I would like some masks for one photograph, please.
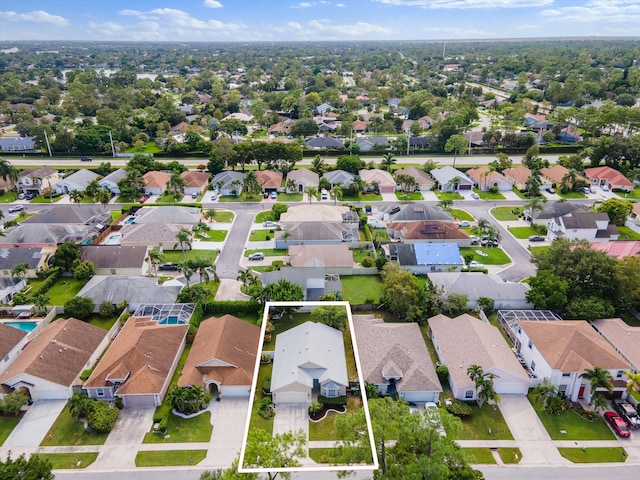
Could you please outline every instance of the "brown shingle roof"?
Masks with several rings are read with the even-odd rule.
[[[4,358],[22,339],[28,332],[0,323],[0,360]]]
[[[470,239],[467,232],[458,228],[456,223],[444,221],[410,221],[408,222],[396,222],[387,224],[387,229],[400,230],[403,239],[426,240],[437,239],[441,240],[448,239]]]
[[[194,171],[186,171],[181,173],[181,177],[185,180],[187,187],[194,187],[201,188],[208,184],[210,176],[208,172]]]
[[[283,176],[281,172],[266,170],[256,171],[256,176],[260,184],[265,188],[279,188],[281,185]]]
[[[346,244],[340,244],[338,245],[296,245],[289,246],[288,251],[290,258],[291,267],[319,266],[330,267],[353,267],[354,264],[353,253]]]
[[[99,245],[95,246],[83,246],[81,249],[81,261],[87,260],[92,262],[96,268],[128,268],[141,267],[145,261],[148,246],[107,245]]]
[[[624,369],[629,367],[628,363],[592,328],[588,322],[581,320],[574,321],[522,321],[518,323],[541,354],[553,369],[557,369],[566,372],[579,372],[598,366],[605,369]]]
[[[54,321],[46,327],[36,338],[32,340],[24,350],[0,377],[0,383],[5,383],[18,374],[25,373],[41,378],[60,385],[70,386],[81,372],[87,367],[87,363],[108,332],[103,329],[73,318]]]
[[[560,165],[556,165],[550,168],[546,167],[540,169],[540,174],[544,177],[550,180],[555,183],[560,183],[565,176],[569,173],[568,169]]]
[[[511,178],[516,182],[521,184],[525,184],[527,180],[528,180],[532,173],[530,169],[524,166],[518,166],[511,168],[505,169],[503,172],[504,175]]]
[[[188,329],[188,325],[161,325],[147,317],[131,317],[125,324],[112,344],[98,364],[90,377],[85,383],[85,388],[93,388],[111,385],[111,380],[127,379],[118,389],[118,394],[141,394],[160,393],[167,379],[176,356],[180,354],[182,349],[182,344]]]
[[[213,380],[223,385],[251,385],[254,373],[256,357],[260,342],[261,328],[230,315],[225,315],[219,318],[213,317],[201,322],[197,333],[178,382],[178,386],[202,386],[206,383]]]
[[[620,318],[614,318],[610,319],[603,319],[595,320],[592,324],[609,342],[618,351],[627,359],[632,363],[635,369],[640,369],[640,327],[634,327],[627,324]]]
[[[153,188],[165,188],[167,184],[171,177],[171,173],[156,171],[151,171],[144,174],[143,178],[146,187]]]

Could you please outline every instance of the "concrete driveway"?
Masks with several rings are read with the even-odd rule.
[[[274,419],[273,434],[282,434],[288,432],[296,432],[299,430],[303,430],[308,440],[308,411],[306,405],[290,404],[280,404],[276,406],[276,414]]]
[[[6,440],[2,447],[28,447],[39,446],[49,430],[66,405],[67,400],[41,400],[33,403],[19,423]]]
[[[207,457],[198,465],[220,468],[227,468],[237,456],[242,444],[249,405],[249,398],[225,398],[223,397],[220,402],[212,402],[210,409],[212,413],[213,434],[208,449]]]

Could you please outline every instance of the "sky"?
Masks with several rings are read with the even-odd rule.
[[[30,0],[18,1],[0,0],[0,41],[39,40],[164,41],[279,41],[366,40],[430,40],[607,36],[640,37],[640,0],[311,0],[307,1],[265,0]]]

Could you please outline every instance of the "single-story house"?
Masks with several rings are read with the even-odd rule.
[[[448,192],[460,190],[472,190],[473,188],[474,182],[462,172],[450,166],[446,166],[444,167],[431,170],[430,174],[438,184],[438,188],[442,191]]]
[[[369,315],[354,315],[353,320],[355,337],[364,381],[375,385],[381,394],[393,396],[397,393],[399,397],[409,402],[437,402],[440,394],[443,390],[419,327],[416,323],[385,323],[382,319]]]
[[[205,171],[199,171],[189,170],[181,173],[181,177],[185,180],[185,189],[184,191],[185,195],[191,195],[195,194],[199,195],[206,190],[209,184],[209,180],[210,174]]]
[[[593,250],[605,252],[608,256],[615,257],[620,260],[626,257],[640,255],[640,241],[622,241],[609,242],[595,242],[591,243],[591,247]]]
[[[547,235],[550,240],[557,238],[566,238],[571,240],[578,239],[585,239],[591,242],[607,242],[611,240],[617,240],[619,236],[618,228],[610,221],[608,214],[603,212],[573,212],[567,215],[549,219],[547,223]]]
[[[138,245],[143,246],[158,247],[162,246],[170,249],[177,244],[176,235],[179,231],[186,227],[186,224],[166,223],[134,223],[125,227],[119,231],[121,236],[119,245]]]
[[[162,325],[148,317],[131,317],[126,322],[109,348],[83,386],[89,397],[110,401],[117,397],[122,398],[125,407],[159,406],[164,398],[184,347],[189,325]]]
[[[11,275],[11,271],[17,264],[25,264],[29,267],[24,276],[27,278],[36,278],[36,272],[48,268],[47,261],[54,251],[53,249],[48,249],[29,247],[8,247],[6,248],[0,248],[0,276],[7,277]]]
[[[607,166],[599,166],[601,167],[588,168],[584,170],[585,177],[595,186],[606,186],[611,190],[617,190],[627,192],[632,192],[634,187],[633,183],[629,180],[619,171]]]
[[[279,122],[268,127],[268,131],[269,135],[278,135],[280,134],[284,135],[288,135],[290,131],[291,126],[295,121],[289,118],[286,118]]]
[[[377,187],[381,193],[394,193],[397,187],[397,185],[391,173],[380,169],[361,169],[358,174],[365,183],[365,189],[370,190],[375,190],[375,184]]]
[[[357,134],[361,134],[365,133],[367,126],[367,122],[361,120],[357,120],[352,123],[352,131]]]
[[[612,318],[610,319],[599,319],[591,322],[592,327],[612,346],[614,350],[630,364],[632,372],[640,372],[640,327],[630,325],[619,318]]]
[[[290,193],[304,193],[308,187],[318,188],[319,184],[319,177],[317,173],[305,168],[301,168],[299,169],[293,170],[288,173],[286,179],[286,184],[288,185],[290,181],[294,181],[296,186],[294,192],[290,192],[288,186],[286,190]]]
[[[559,141],[566,143],[575,143],[581,141],[582,137],[578,129],[574,127],[568,126],[561,129],[560,133],[557,137]]]
[[[344,147],[344,144],[339,139],[332,137],[315,137],[305,141],[307,148],[316,150],[323,149],[339,149]]]
[[[413,177],[415,181],[414,191],[428,191],[433,190],[435,184],[434,180],[430,177],[428,173],[415,167],[406,167],[408,168],[400,169],[395,171],[396,179],[400,175],[407,175]]]
[[[483,297],[494,299],[494,309],[530,309],[534,306],[526,300],[525,295],[530,288],[528,284],[506,282],[498,275],[489,275],[479,272],[437,272],[428,274],[429,279],[435,287],[442,290],[445,297],[452,293],[466,295],[468,299],[467,309],[477,309],[479,299]]]
[[[27,169],[20,171],[17,184],[18,190],[26,194],[41,195],[43,191],[50,188],[53,189],[56,184],[60,181],[62,177],[58,171],[47,166]]]
[[[36,147],[35,142],[33,137],[17,137],[15,138],[0,138],[0,151],[5,152],[35,153],[39,150]]]
[[[524,212],[525,218],[535,224],[546,226],[548,221],[553,218],[565,216],[574,213],[572,212],[583,213],[589,212],[586,208],[582,206],[568,202],[548,202],[543,204],[542,210],[536,210],[532,212],[531,209],[525,209]]]
[[[63,194],[67,194],[74,190],[83,192],[91,181],[96,180],[101,176],[87,169],[80,169],[70,175],[59,181],[54,186],[54,190],[58,193]]]
[[[307,204],[290,206],[288,210],[281,215],[280,222],[283,226],[288,223],[291,224],[301,222],[333,222],[358,223],[357,216],[353,217],[351,210],[346,206],[322,204],[313,205]]]
[[[460,255],[459,249],[457,243],[439,243],[390,243],[383,246],[383,250],[389,260],[397,261],[398,265],[403,268],[408,269],[414,274],[425,274],[429,272],[459,270],[463,265],[463,261]]]
[[[464,230],[459,229],[457,224],[452,221],[421,221],[399,222],[394,222],[386,224],[387,233],[390,239],[396,239],[401,242],[407,243],[430,242],[453,242],[457,244],[461,247],[465,247],[469,246],[471,240],[469,234]]]
[[[609,371],[614,379],[613,397],[621,397],[626,390],[626,378],[623,374],[630,367],[629,362],[620,356],[613,348],[588,322],[581,320],[573,320],[557,321],[519,321],[510,326],[515,336],[515,348],[534,377],[534,386],[547,377],[552,384],[558,386],[560,392],[573,401],[583,398],[590,399],[592,394],[589,380],[583,376],[584,371],[597,366]]]
[[[263,287],[276,283],[281,279],[285,279],[292,283],[300,286],[304,292],[304,301],[318,301],[321,296],[331,292],[342,293],[342,285],[340,281],[339,275],[327,273],[327,269],[324,267],[312,266],[314,267],[295,267],[283,268],[274,271],[262,273],[261,278]]]
[[[340,270],[348,269],[352,269],[354,265],[354,260],[353,251],[349,249],[348,244],[328,245],[291,245],[288,249],[289,262],[292,267],[325,267],[329,273],[339,273]]]
[[[556,165],[552,167],[545,167],[540,169],[540,174],[543,178],[547,180],[553,185],[559,185],[565,177],[569,172],[567,168],[560,165]]]
[[[282,182],[283,176],[282,172],[278,171],[264,170],[259,171],[255,172],[256,177],[262,188],[262,193],[269,192],[267,193],[275,192],[279,192]]]
[[[389,145],[389,141],[387,137],[379,136],[371,136],[367,137],[360,137],[356,138],[355,143],[359,146],[360,150],[364,152],[373,150],[377,148],[385,148]],[[356,130],[356,120],[353,124],[354,133]],[[362,122],[366,124],[369,122]]]
[[[79,383],[79,376],[83,371],[92,367],[108,344],[109,340],[108,331],[76,319],[71,318],[58,320],[49,324],[24,348],[22,352],[0,376],[0,383],[9,389],[23,391],[28,394],[33,401],[41,400],[68,399],[73,395],[73,386]]]
[[[0,304],[9,304],[13,302],[13,298],[15,294],[19,293],[27,286],[27,282],[25,278],[14,276],[0,276]]]
[[[141,277],[97,275],[89,280],[76,296],[81,297],[87,297],[92,299],[94,304],[94,312],[98,312],[101,303],[108,302],[114,305],[120,304],[123,300],[127,300],[130,312],[134,312],[141,304],[169,304],[175,302],[178,294],[182,288],[182,285],[177,285],[172,282],[166,282],[161,285],[158,284],[158,279],[154,277]]]
[[[118,182],[127,176],[127,171],[123,167],[112,172],[100,180],[98,182],[102,189],[107,189],[113,195],[120,195],[120,187],[118,186]]]
[[[314,221],[316,222],[288,222],[284,229],[275,232],[275,244],[277,249],[286,249],[292,245],[310,245],[339,244],[343,242],[359,242],[359,234],[357,225],[350,223]]]
[[[477,394],[474,383],[467,374],[467,369],[472,365],[479,365],[485,374],[494,374],[494,390],[499,395],[511,394],[527,395],[530,384],[530,378],[507,343],[497,327],[467,314],[462,315],[452,319],[442,314],[428,319],[429,333],[440,362],[449,368],[449,383],[454,397],[460,400],[467,401],[475,400]]]
[[[438,207],[414,203],[409,204],[380,207],[377,214],[379,219],[385,222],[393,222],[426,221],[446,221],[453,222],[454,220],[450,214]]]
[[[71,208],[67,205],[56,205],[51,208],[43,211],[22,221],[23,224],[48,224],[71,225],[99,225],[101,230],[106,225],[112,222],[112,216],[110,211],[101,206],[95,205],[88,205],[82,208]]]
[[[488,191],[493,188],[496,188],[500,191],[508,191],[512,190],[512,185],[506,177],[495,171],[490,170],[488,166],[485,165],[474,169],[467,170],[466,175],[472,179],[481,191]]]
[[[0,323],[0,374],[16,359],[28,342],[27,332],[15,327]]]
[[[152,195],[160,195],[166,191],[168,183],[171,177],[171,173],[160,171],[149,171],[143,175],[144,186],[145,193]]]
[[[54,247],[68,241],[84,244],[90,244],[97,236],[100,230],[94,225],[41,224],[31,223],[26,222],[16,227],[11,227],[5,231],[5,236],[0,238],[0,248],[5,247]]]
[[[520,165],[515,167],[505,169],[502,173],[507,180],[516,188],[521,191],[526,190],[527,186],[527,182],[532,174],[531,170],[524,166]]]
[[[334,171],[327,172],[323,174],[323,178],[324,178],[328,181],[332,188],[336,186],[340,186],[345,189],[350,187],[353,182],[354,174],[343,170],[332,170]]]
[[[211,182],[219,191],[221,196],[240,196],[242,192],[245,174],[241,172],[231,171],[224,171],[215,175]]]
[[[342,332],[321,323],[307,322],[276,335],[271,386],[273,400],[276,405],[285,403],[302,404],[311,404],[313,391],[325,397],[333,398],[346,395],[348,383],[346,360]]]
[[[147,258],[149,247],[145,246],[109,245],[98,245],[96,246],[83,246],[81,249],[81,261],[90,261],[94,264],[96,271],[96,275],[120,275],[129,276],[144,275],[148,273],[149,269]]]
[[[226,397],[248,396],[250,393],[257,355],[261,340],[261,330],[258,326],[237,318],[231,315],[225,315],[219,318],[213,317],[201,322],[178,381],[178,386],[197,386],[202,387],[209,393]]]
[[[154,206],[146,206],[137,210],[135,214],[135,224],[171,224],[196,225],[202,220],[202,214],[201,209],[195,207],[177,206],[164,206],[160,207]]]

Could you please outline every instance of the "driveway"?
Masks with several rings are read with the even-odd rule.
[[[33,403],[19,423],[6,440],[2,447],[14,447],[39,446],[49,430],[65,406],[67,402],[66,400],[41,400]]]
[[[203,466],[220,467],[227,468],[237,456],[242,444],[249,405],[249,398],[235,398],[223,397],[220,402],[212,402],[210,409],[212,413],[211,419],[213,426],[213,432],[208,449],[207,457],[199,465]]]
[[[308,411],[306,405],[290,404],[280,404],[276,406],[276,414],[274,419],[273,434],[280,434],[288,432],[295,432],[302,429],[305,433],[308,440]]]

